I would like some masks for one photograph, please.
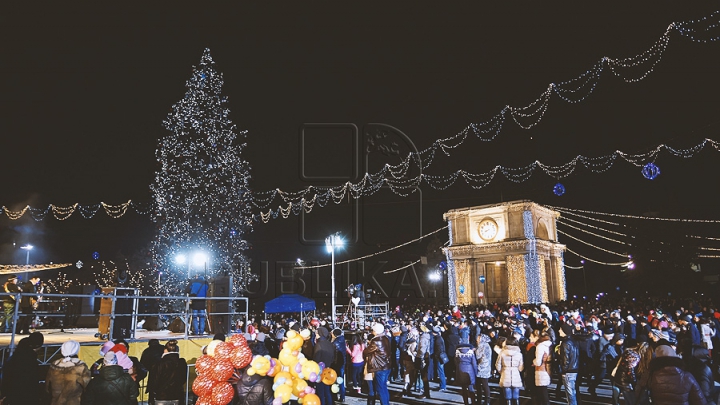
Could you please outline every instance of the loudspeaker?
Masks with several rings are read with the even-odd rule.
[[[172,321],[168,327],[168,330],[174,333],[185,333],[185,324],[182,320],[181,318],[177,317]]]
[[[136,326],[136,317],[138,306],[138,298],[118,298],[121,297],[137,297],[138,293],[138,289],[132,288],[118,288],[114,289],[114,294],[117,298],[115,304],[115,317],[113,325],[113,339],[129,339],[134,338]]]
[[[211,299],[207,301],[207,307],[210,329],[213,334],[220,333],[228,334],[231,329],[231,317],[230,315],[233,311],[231,299],[225,300]],[[219,276],[210,280],[209,287],[208,296],[213,298],[220,297],[232,297],[232,276]]]
[[[145,322],[143,326],[144,329],[148,331],[158,331],[164,329],[161,327],[163,327],[162,323],[157,316],[150,316],[152,317],[147,317],[145,318]]]
[[[94,295],[96,286],[92,285],[70,286],[70,294],[87,295],[91,297],[75,298],[66,298],[66,319],[65,323],[66,327],[89,328],[93,328],[98,327],[98,318],[96,314],[95,298]]]

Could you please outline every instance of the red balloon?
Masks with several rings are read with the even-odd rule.
[[[236,347],[232,352],[230,358],[231,362],[235,368],[243,368],[250,364],[253,357],[251,349],[247,345]]]
[[[224,382],[226,383],[220,383],[215,386],[212,391],[211,404],[214,405],[225,405],[231,402],[233,398],[235,393],[230,383]]]
[[[229,360],[232,350],[235,348],[233,344],[226,342],[221,342],[215,347],[214,358],[224,360]]]
[[[233,365],[227,360],[217,360],[214,366],[209,373],[209,378],[215,381],[219,381],[224,382],[228,380],[232,375],[234,371]]]
[[[211,405],[213,404],[210,395],[206,396],[203,396],[199,397],[197,401],[196,400],[195,405]]]
[[[192,391],[200,397],[206,396],[210,396],[212,393],[213,386],[217,383],[208,377],[200,376],[196,378],[192,385]]]
[[[208,355],[203,355],[197,359],[195,366],[197,375],[208,373],[212,369],[215,364],[216,360],[212,357]]]
[[[233,335],[227,340],[236,347],[243,346],[247,346],[248,344],[246,339],[243,335],[243,334],[238,333]]]

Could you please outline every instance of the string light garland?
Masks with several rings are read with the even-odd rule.
[[[54,264],[49,264],[25,265],[0,265],[0,275],[4,274],[23,273],[40,271],[57,269],[71,266],[73,265],[70,263]]]
[[[647,216],[642,216],[610,213],[577,209],[558,207],[546,205],[547,208],[558,211],[562,213],[569,213],[573,214],[578,212],[587,214],[607,216],[618,218],[622,218],[646,220],[651,220],[673,222],[696,223],[720,223],[720,220],[694,219],[672,218],[655,217]]]
[[[613,231],[586,223],[567,217],[563,217],[563,218],[557,221],[564,224],[568,224],[564,221],[568,221],[594,229],[609,233],[620,236],[627,236],[625,233]]]
[[[598,264],[610,266],[626,266],[631,262],[627,261],[614,263],[607,262],[604,262],[592,259],[577,253],[572,250],[566,247],[566,251],[571,253],[585,260]]]
[[[546,113],[551,95],[555,94],[561,99],[569,103],[578,103],[583,101],[593,93],[605,68],[609,68],[614,75],[629,83],[639,82],[648,76],[655,68],[662,58],[670,40],[671,33],[675,31],[695,42],[703,42],[716,41],[720,36],[720,32],[703,40],[694,35],[701,29],[716,28],[720,25],[720,15],[716,12],[697,20],[671,23],[660,37],[651,47],[637,55],[625,58],[602,57],[596,64],[575,78],[564,81],[549,84],[544,92],[533,101],[523,107],[514,107],[507,105],[487,121],[470,124],[454,136],[438,139],[429,147],[419,152],[411,153],[397,165],[386,164],[381,170],[370,176],[376,178],[389,176],[394,179],[405,178],[413,161],[422,170],[427,169],[433,162],[438,150],[449,156],[451,150],[461,146],[471,133],[483,141],[493,141],[499,134],[507,118],[508,114],[519,127],[528,130],[539,124]],[[261,192],[256,192],[252,201],[256,208],[263,209],[269,207],[278,196],[282,196],[278,189]],[[587,167],[591,162],[583,162]]]
[[[402,270],[406,268],[411,267],[421,262],[419,261],[421,260],[417,260],[413,262],[404,266],[388,271],[383,272],[383,274],[388,274],[396,272]]]
[[[511,182],[521,183],[528,180],[536,170],[541,170],[551,177],[562,178],[570,175],[579,164],[594,173],[602,173],[610,169],[619,158],[637,167],[641,167],[650,161],[655,161],[663,150],[672,156],[686,159],[694,157],[708,147],[720,152],[720,142],[707,138],[694,146],[684,149],[673,148],[663,143],[648,151],[639,153],[627,153],[619,150],[607,155],[596,157],[577,156],[565,164],[554,166],[544,164],[537,160],[530,164],[522,167],[514,167],[496,166],[488,172],[480,173],[472,173],[462,170],[443,176],[436,176],[423,173],[415,177],[406,179],[393,179],[385,177],[375,177],[367,174],[357,183],[347,182],[341,186],[331,187],[309,187],[297,192],[284,192],[278,189],[274,192],[288,205],[254,215],[253,219],[258,222],[268,223],[271,219],[288,218],[291,214],[298,215],[302,212],[310,213],[317,203],[322,208],[331,200],[337,204],[345,200],[348,195],[355,199],[365,196],[372,195],[386,185],[397,195],[405,197],[417,191],[423,182],[437,190],[445,190],[462,177],[466,184],[475,189],[480,189],[488,185],[500,171]],[[562,183],[557,183],[553,191],[557,195],[561,195],[566,191]]]
[[[589,246],[601,251],[621,257],[627,257],[627,254],[613,251],[606,249],[603,248],[585,241],[571,235],[565,232],[558,230],[558,233]]]
[[[343,261],[339,262],[335,262],[335,265],[340,265],[362,260],[372,257],[380,255],[388,252],[408,245],[421,240],[429,236],[441,231],[449,228],[449,226],[447,225],[436,230],[421,236],[420,237],[393,247],[377,252],[356,258]],[[310,266],[298,266],[294,268],[301,269],[315,269],[320,268],[327,267],[331,266],[331,262],[327,264],[323,264]]]
[[[625,242],[610,238],[590,231],[574,226],[564,222],[565,221],[557,220],[558,223],[563,225],[597,237],[600,238],[613,242],[624,245],[626,244]],[[622,234],[618,234],[621,236],[626,236],[628,235]]]

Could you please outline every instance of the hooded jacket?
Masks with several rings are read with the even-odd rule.
[[[477,360],[477,372],[476,376],[479,378],[490,378],[492,373],[492,350],[489,344],[491,340],[490,337],[484,334],[480,334],[480,341],[475,351],[476,356]]]
[[[498,356],[496,364],[496,368],[501,374],[499,386],[505,388],[521,388],[523,385],[521,378],[520,373],[524,368],[523,361],[523,356],[518,346],[513,346],[509,345],[504,347]]]
[[[69,358],[69,362],[63,358],[57,360],[50,365],[46,377],[45,388],[50,393],[51,399],[51,405],[80,405],[83,392],[85,388],[91,380],[90,372],[86,364],[81,360],[77,358]]]
[[[461,386],[474,386],[478,370],[476,356],[470,344],[461,344],[455,353],[456,373],[456,383]]]
[[[110,365],[101,367],[98,376],[92,379],[83,393],[81,403],[83,405],[123,405],[136,404],[139,393],[138,386],[120,365]]]
[[[638,403],[644,399],[643,396],[646,388],[650,390],[652,401],[654,405],[706,405],[707,403],[696,380],[690,373],[683,370],[683,364],[682,359],[675,357],[664,356],[653,359],[650,363],[649,372],[644,375],[641,381],[638,385],[637,391],[641,393]]]
[[[533,366],[535,366],[535,385],[539,387],[548,386],[550,385],[551,379],[550,375],[547,370],[546,363],[548,364],[552,361],[551,345],[552,343],[549,337],[542,337],[536,344],[535,357],[533,361]]]
[[[274,395],[272,387],[273,383],[270,378],[261,376],[257,374],[251,376],[247,374],[247,368],[243,370],[242,377],[235,386],[236,394],[238,401],[237,405],[269,405],[273,403]]]

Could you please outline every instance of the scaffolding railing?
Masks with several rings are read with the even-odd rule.
[[[388,319],[390,315],[389,302],[377,303],[354,305],[356,304],[344,305],[336,305],[336,309],[337,319],[335,320],[337,325],[342,325],[342,329],[349,328],[363,328],[371,324],[375,321],[381,319]]]
[[[52,302],[61,304],[57,311],[43,311],[42,318],[65,318],[71,316],[94,316],[98,318],[98,328],[105,318],[108,325],[107,335],[99,333],[99,337],[113,338],[116,320],[120,318],[131,317],[132,335],[127,339],[133,342],[135,326],[139,317],[157,317],[161,319],[179,318],[184,324],[182,337],[177,337],[187,340],[192,336],[190,332],[192,311],[190,307],[193,300],[200,298],[187,295],[172,296],[116,295],[111,293],[77,294],[70,294],[42,293],[42,299],[58,298]],[[22,313],[20,307],[23,297],[38,299],[38,293],[6,293],[2,292],[0,298],[4,302],[13,302],[15,307],[8,311],[9,305],[4,307],[5,311],[2,315],[2,324],[0,332],[8,329],[6,322],[11,321],[10,331],[11,337],[8,347],[10,356],[14,351],[17,343],[18,325],[21,317],[36,317],[35,313]],[[229,316],[231,329],[238,319],[246,322],[249,318],[249,298],[230,296],[228,297],[202,297],[201,299],[209,301],[227,301],[227,311],[206,311],[205,315],[210,319],[216,316]],[[116,313],[117,304],[119,300],[136,300],[135,304],[141,300],[147,300],[168,301],[170,307],[181,308],[181,310],[151,312],[139,311],[137,305],[132,306],[133,310],[128,313]],[[91,314],[76,313],[67,314],[67,299],[92,299],[111,300],[109,312],[95,311]],[[5,297],[11,297],[12,301]]]

